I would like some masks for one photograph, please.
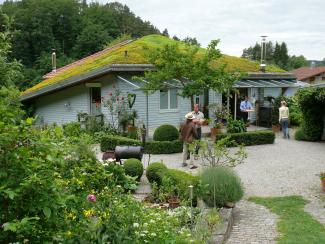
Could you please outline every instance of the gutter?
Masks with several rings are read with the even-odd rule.
[[[52,85],[46,86],[38,90],[29,93],[20,97],[20,101],[24,102],[38,97],[44,95],[57,91],[61,90],[65,88],[70,87],[83,82],[90,79],[102,76],[110,72],[119,71],[131,72],[138,71],[143,71],[154,68],[154,66],[150,64],[113,64],[98,69],[82,75],[76,76],[63,80],[58,83]]]

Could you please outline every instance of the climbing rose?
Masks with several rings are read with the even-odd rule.
[[[87,200],[90,202],[96,202],[96,196],[92,194],[90,194],[87,196]]]
[[[121,100],[124,100],[124,97],[122,96]]]
[[[112,96],[112,92],[109,92],[109,96]]]

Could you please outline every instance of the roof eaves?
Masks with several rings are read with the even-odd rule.
[[[113,71],[125,71],[129,72],[138,71],[143,71],[154,68],[154,66],[150,64],[113,64],[95,70],[88,73],[82,75],[76,76],[66,79],[63,80],[58,83],[44,87],[40,89],[21,96],[20,100],[22,101],[26,101],[55,91],[64,89],[64,88],[72,86],[82,82],[89,79],[94,78]]]

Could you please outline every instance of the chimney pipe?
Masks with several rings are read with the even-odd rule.
[[[54,72],[55,74],[56,70],[56,56],[55,49],[52,49],[53,53],[52,51],[52,72]]]
[[[264,35],[260,37],[262,38],[261,48],[261,58],[260,71],[262,72],[266,72],[266,37],[268,37]]]

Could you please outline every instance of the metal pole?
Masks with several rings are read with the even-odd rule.
[[[149,133],[149,120],[148,113],[149,115],[148,108],[148,94],[146,91],[146,134],[147,140],[149,136],[148,137]]]
[[[235,95],[234,110],[234,118],[236,121],[237,113],[237,94],[235,90]]]
[[[230,93],[229,88],[227,91],[227,113],[229,116],[230,112],[230,97],[229,99]]]

